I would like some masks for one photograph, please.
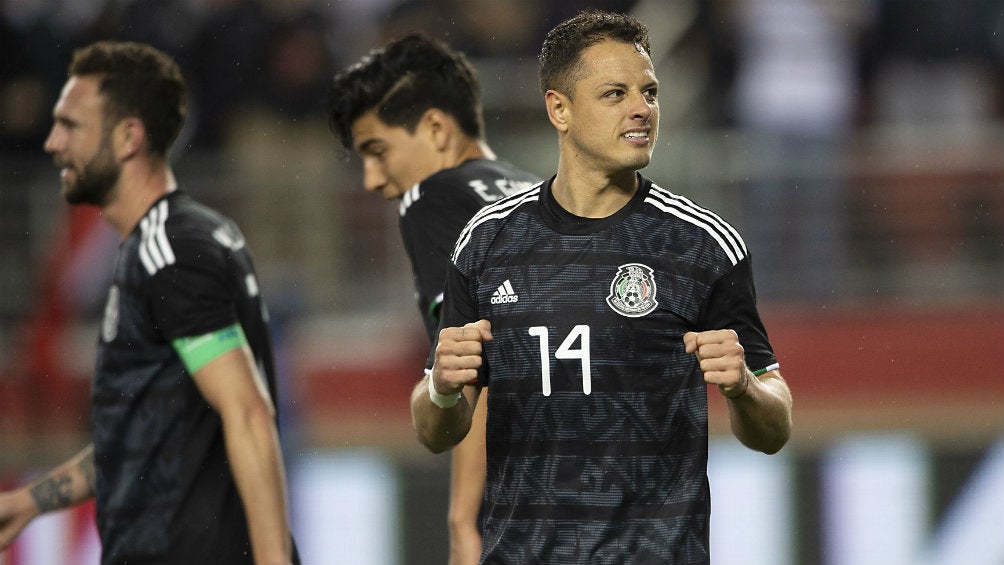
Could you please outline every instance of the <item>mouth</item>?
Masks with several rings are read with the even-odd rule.
[[[630,142],[637,144],[647,144],[650,140],[650,135],[649,130],[646,129],[642,130],[632,130],[623,134],[622,137]]]
[[[72,163],[68,160],[59,157],[53,156],[52,163],[56,168],[60,170],[60,174],[63,175],[67,174],[72,167]]]

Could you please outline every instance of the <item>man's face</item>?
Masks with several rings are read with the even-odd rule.
[[[617,41],[605,40],[586,49],[582,55],[582,65],[571,96],[567,139],[574,158],[581,158],[600,171],[611,174],[637,171],[649,163],[657,139],[659,110],[657,95],[658,84],[651,59],[632,44]]]
[[[103,98],[99,91],[99,79],[95,77],[71,77],[65,85],[53,111],[54,123],[44,146],[45,151],[51,155],[60,172],[63,196],[70,204],[89,204],[104,206],[109,202],[120,174],[120,168],[115,158],[109,130],[104,127],[103,110]]]
[[[426,127],[424,120],[420,122],[413,135],[404,127],[390,126],[380,120],[374,109],[360,116],[352,125],[352,133],[355,152],[361,157],[363,164],[364,186],[368,192],[378,192],[387,200],[399,199],[413,186],[441,169],[440,158],[431,136],[425,131]]]

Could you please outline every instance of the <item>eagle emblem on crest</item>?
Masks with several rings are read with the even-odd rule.
[[[658,305],[656,298],[656,287],[652,269],[645,265],[637,263],[631,263],[620,266],[610,286],[610,292],[606,300],[609,306],[617,313],[627,317],[638,317],[646,315],[653,311]]]

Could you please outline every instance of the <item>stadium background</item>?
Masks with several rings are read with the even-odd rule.
[[[332,72],[390,37],[415,28],[437,34],[468,54],[481,72],[489,140],[497,153],[543,176],[554,171],[557,149],[536,88],[535,55],[545,30],[584,6],[631,10],[651,27],[660,82],[661,136],[648,176],[715,209],[741,229],[752,246],[763,317],[795,396],[795,437],[781,454],[770,458],[745,451],[728,434],[724,404],[712,394],[713,553],[716,564],[1004,564],[1004,290],[1004,2],[985,0],[607,0],[601,1],[189,0],[9,0],[0,3],[0,485],[10,488],[73,453],[86,441],[90,366],[116,239],[93,210],[70,210],[58,197],[58,175],[40,149],[72,48],[100,38],[145,40],[177,56],[192,86],[191,117],[173,156],[181,187],[235,217],[246,231],[272,311],[284,383],[282,432],[287,451],[294,527],[307,563],[380,565],[444,563],[448,459],[421,450],[410,427],[406,399],[426,353],[393,207],[361,191],[358,162],[340,153],[324,119],[324,91]],[[0,559],[7,564],[93,563],[97,559],[89,506],[38,521]]]

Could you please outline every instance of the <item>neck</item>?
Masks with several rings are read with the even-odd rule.
[[[141,219],[149,210],[153,203],[176,188],[176,181],[172,170],[163,162],[150,162],[136,163],[130,162],[124,166],[118,183],[113,192],[114,196],[111,201],[102,208],[102,214],[105,219],[118,233],[121,239],[126,239]]]
[[[571,214],[585,218],[604,218],[614,214],[626,205],[636,193],[639,187],[639,183],[636,171],[631,171],[614,174],[604,173],[596,171],[577,173],[559,163],[558,171],[552,185],[552,194],[559,205]]]
[[[492,150],[484,140],[467,138],[464,142],[457,146],[454,150],[450,152],[450,157],[445,164],[445,168],[454,168],[469,160],[480,159],[495,160],[496,156]]]

